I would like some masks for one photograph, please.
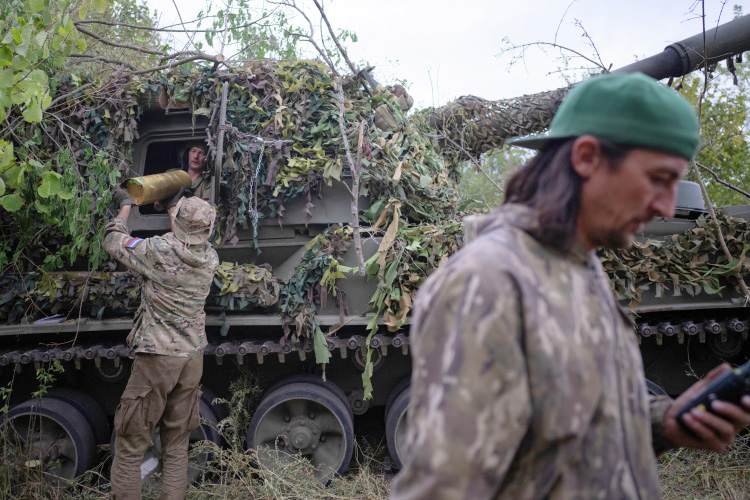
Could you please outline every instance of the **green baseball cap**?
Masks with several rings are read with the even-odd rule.
[[[682,157],[691,160],[695,158],[700,144],[700,133],[697,115],[688,101],[670,88],[660,85],[653,79],[641,73],[622,75],[602,75],[593,77],[575,86],[566,97],[552,120],[548,133],[507,139],[506,143],[533,149],[541,149],[552,139],[561,139],[589,135],[613,142],[637,146]]]

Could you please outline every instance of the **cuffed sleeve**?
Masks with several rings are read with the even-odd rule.
[[[674,401],[667,396],[649,396],[649,402],[650,416],[651,422],[653,447],[654,453],[658,456],[672,449],[676,448],[668,439],[665,432],[664,420],[666,414]]]

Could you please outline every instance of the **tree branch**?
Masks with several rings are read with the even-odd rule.
[[[84,54],[70,54],[70,56],[68,57],[80,59],[79,61],[75,61],[70,63],[70,65],[79,64],[92,61],[100,61],[108,63],[115,64],[127,67],[133,71],[137,71],[138,68],[131,64],[127,62],[123,61],[102,56],[96,56]]]
[[[697,166],[697,162],[693,161],[691,165],[696,176],[711,217],[713,223],[724,255],[728,262],[732,262],[734,259],[728,248],[712,203],[699,170]],[[704,84],[698,100],[698,118],[700,123],[702,116],[702,104],[708,89],[708,61],[706,60],[704,66]],[[736,276],[740,290],[744,294],[746,305],[750,298],[750,292],[742,276],[739,272]],[[705,8],[705,0],[701,0],[703,31],[703,38],[704,52],[706,47]]]
[[[320,14],[322,19],[325,23],[332,38],[337,48],[341,54],[353,74],[359,73],[354,64],[350,60],[346,51],[338,39],[327,17],[319,0],[313,0]]]
[[[355,163],[352,156],[346,131],[346,125],[344,120],[345,98],[343,90],[343,79],[339,78],[336,84],[339,96],[339,126],[344,145],[347,160],[349,163],[352,174],[352,187],[349,191],[351,196],[351,204],[353,235],[354,240],[359,272],[361,276],[365,276],[364,261],[361,245],[361,236],[359,233],[359,212],[358,208],[359,184],[359,172],[360,174],[359,162]],[[358,143],[358,154],[361,155],[361,151],[362,135],[364,122],[361,122]]]
[[[144,26],[125,23],[120,23],[101,20],[88,19],[86,20],[80,20],[73,22],[76,27],[83,24],[98,24],[108,26],[115,26],[149,31],[169,33],[205,33],[213,30],[200,30],[176,29],[153,27]],[[241,29],[250,26],[255,23],[249,23],[249,24],[237,27]],[[180,23],[183,24],[190,24],[188,23]]]
[[[129,49],[139,52],[146,53],[154,55],[163,56],[163,52],[151,49],[141,46],[130,44],[126,44],[109,40],[86,29],[79,26],[77,29],[78,31],[87,35],[105,44],[110,46]]]
[[[696,165],[701,168],[707,171],[712,175],[716,182],[745,196],[746,197],[750,198],[750,193],[747,192],[719,178],[718,174],[712,169],[696,161]]]

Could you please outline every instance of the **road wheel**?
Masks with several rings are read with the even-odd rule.
[[[323,379],[320,376],[311,374],[298,374],[286,378],[271,386],[266,392],[268,394],[283,386],[295,383],[307,383],[312,384],[333,392],[341,401],[348,410],[351,416],[353,417],[353,411],[351,407],[349,399],[342,389],[334,383]]]
[[[55,399],[68,403],[81,413],[91,427],[97,445],[108,443],[111,433],[109,424],[106,415],[99,404],[89,395],[79,390],[67,388],[52,388],[43,397]]]
[[[90,426],[85,417],[73,406],[62,400],[45,398],[28,400],[10,409],[3,423],[2,431],[6,437],[4,445],[12,447],[12,455],[20,465],[24,464],[33,467],[42,467],[45,471],[47,479],[52,486],[64,486],[66,482],[85,473],[94,463],[96,448],[94,435]]]
[[[313,383],[303,382],[293,382],[278,387],[267,394],[261,402],[252,419],[247,435],[248,448],[256,450],[261,464],[270,466],[276,456],[282,457],[293,455],[305,457],[311,462],[316,480],[326,482],[337,474],[342,474],[348,470],[354,447],[353,423],[349,407],[342,401],[340,396],[328,388]]]
[[[410,385],[400,389],[399,394],[389,403],[386,415],[386,439],[388,448],[390,455],[398,469],[402,468],[405,451],[405,447],[407,424],[407,414],[410,396]]]

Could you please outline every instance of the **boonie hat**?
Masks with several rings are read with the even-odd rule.
[[[561,139],[589,135],[617,143],[627,144],[678,156],[691,160],[695,158],[700,144],[700,132],[697,116],[689,102],[670,88],[660,85],[653,79],[641,73],[622,75],[603,75],[593,77],[575,86],[565,98],[552,121],[548,133],[507,139],[508,144],[541,150],[551,139]]]
[[[173,221],[173,233],[178,240],[188,245],[199,245],[207,242],[212,232],[216,214],[215,208],[205,201],[198,197],[194,196],[190,197],[184,197],[177,203],[176,208],[172,217]]]

